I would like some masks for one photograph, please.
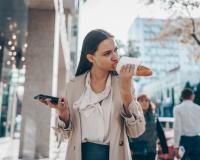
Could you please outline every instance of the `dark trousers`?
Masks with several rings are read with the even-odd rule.
[[[103,145],[94,143],[86,142],[87,143],[82,143],[82,160],[109,160],[109,146],[107,145]]]
[[[155,160],[156,154],[157,153],[148,153],[145,155],[133,155],[133,160]]]
[[[181,147],[182,145],[185,149],[185,153],[182,159],[183,160],[199,160],[200,158],[200,136],[181,136],[180,145]]]

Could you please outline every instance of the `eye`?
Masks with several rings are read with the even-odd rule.
[[[117,46],[114,50],[114,52],[117,52],[118,51],[118,47]]]
[[[108,56],[113,52],[110,51],[108,51],[104,53],[104,56]]]

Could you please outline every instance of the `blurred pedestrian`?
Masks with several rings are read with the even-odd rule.
[[[130,143],[131,149],[133,152],[133,159],[136,160],[155,160],[156,154],[157,139],[159,138],[162,149],[163,156],[163,159],[167,159],[168,155],[168,148],[165,135],[162,127],[155,112],[155,106],[150,100],[148,96],[144,94],[142,94],[137,98],[138,102],[141,104],[144,114],[146,123],[146,129],[144,133],[140,136],[137,138],[130,138]]]
[[[124,65],[120,71],[119,77],[116,74],[116,66],[119,59],[117,51],[118,49],[113,35],[102,29],[97,29],[89,32],[84,39],[81,54],[79,65],[74,79],[67,84],[66,95],[64,99],[64,103],[63,105],[60,97],[58,105],[54,105],[47,99],[43,102],[47,104],[52,108],[57,108],[59,115],[59,120],[58,127],[64,130],[65,135],[69,137],[69,141],[66,156],[66,160],[130,160],[131,158],[127,136],[133,137],[137,137],[143,133],[145,129],[145,122],[141,106],[134,97],[134,86],[132,80],[132,78],[134,71],[130,64]]]
[[[174,107],[174,120],[175,118],[174,127],[174,139],[175,145],[174,143],[175,149],[175,156],[180,159],[180,155],[178,154],[179,146],[183,146],[185,149],[185,154],[184,154],[182,159],[185,160],[196,160],[200,159],[200,106],[194,103],[193,102],[193,101],[195,97],[193,92],[191,88],[186,88],[182,91],[181,95],[182,103]]]

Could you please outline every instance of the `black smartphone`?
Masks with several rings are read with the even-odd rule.
[[[51,99],[51,103],[55,104],[59,104],[58,103],[59,98],[57,97],[50,96],[48,95],[40,94],[36,96],[34,96],[34,99],[39,100],[44,100],[48,98],[49,99]]]

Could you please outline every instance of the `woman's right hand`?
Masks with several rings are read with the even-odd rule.
[[[51,108],[53,108],[57,110],[59,114],[60,119],[64,121],[64,122],[68,122],[69,118],[69,111],[68,104],[66,100],[67,99],[65,99],[61,97],[60,97],[58,101],[58,104],[55,104],[51,103],[51,100],[47,98],[48,99],[40,100],[41,104],[42,103],[49,106]]]

